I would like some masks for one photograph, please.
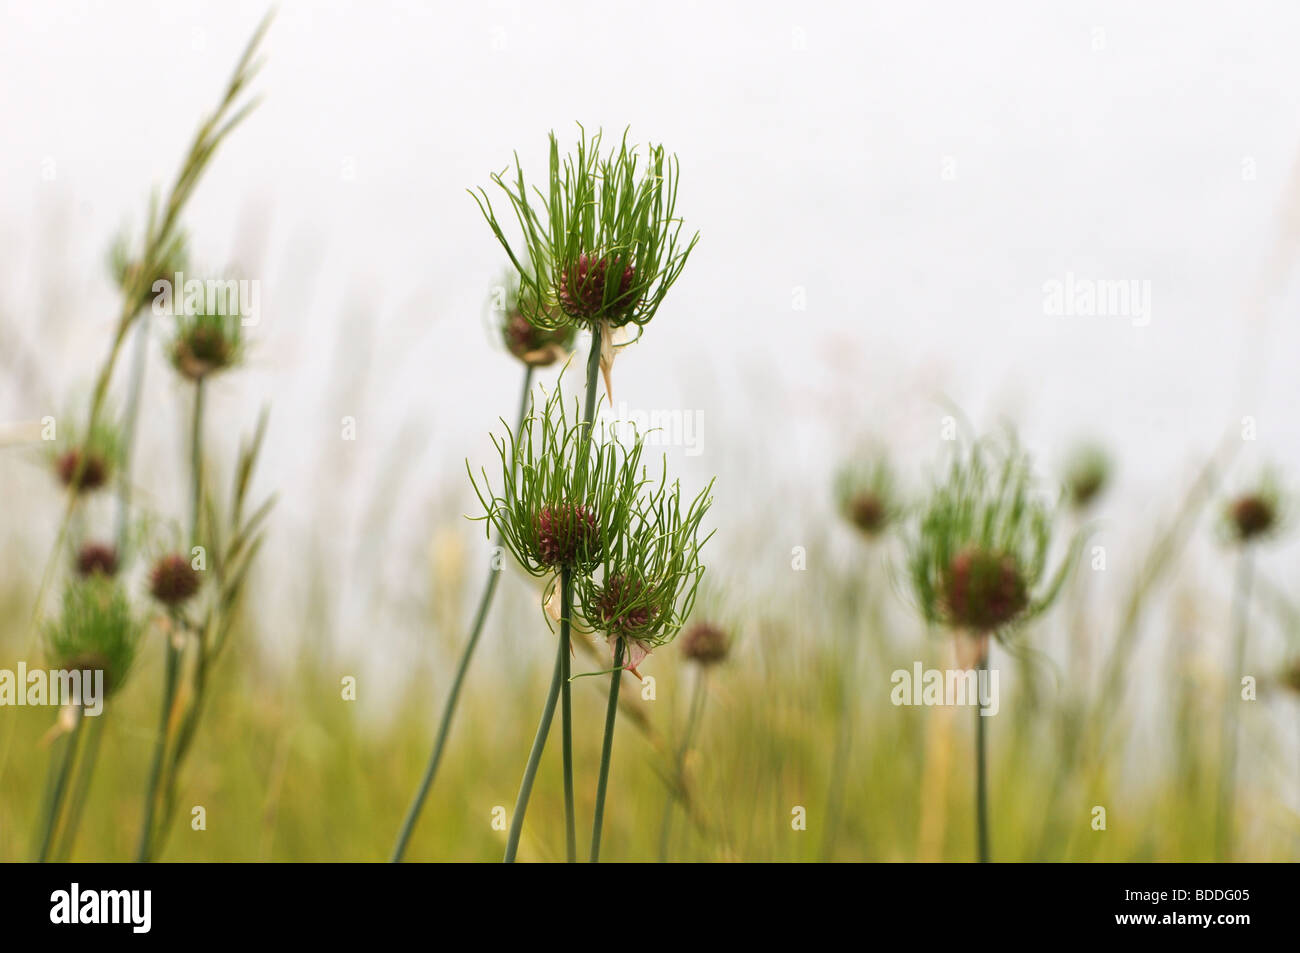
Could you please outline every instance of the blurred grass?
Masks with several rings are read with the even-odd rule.
[[[805,580],[794,613],[767,606],[742,623],[734,657],[714,674],[698,738],[686,760],[696,822],[678,819],[670,858],[697,861],[810,861],[823,859],[829,779],[841,716],[849,718],[850,744],[840,819],[828,848],[831,860],[969,860],[973,856],[971,710],[895,707],[889,702],[890,672],[920,659],[928,667],[944,667],[950,646],[910,624],[887,585],[873,585],[864,611],[859,566]],[[385,717],[342,698],[341,678],[360,670],[359,661],[306,653],[287,671],[261,657],[257,632],[247,629],[217,673],[211,704],[181,785],[180,809],[160,857],[176,861],[384,861],[427,756],[445,677],[425,665],[389,697],[369,700]],[[1195,652],[1174,653],[1163,676],[1175,690],[1141,721],[1157,727],[1136,754],[1120,744],[1097,760],[1100,773],[1092,778],[1064,753],[1078,733],[1079,707],[1048,673],[994,651],[1002,676],[1001,710],[991,724],[992,843],[995,860],[1212,860],[1214,843],[1212,788],[1220,697],[1200,690]],[[491,672],[486,658],[474,669],[441,774],[409,850],[411,860],[498,861],[507,835],[492,828],[493,808],[511,806],[546,685],[551,642],[538,622],[534,655],[509,672]],[[155,632],[129,685],[108,711],[99,765],[73,860],[126,860],[136,836],[161,664],[161,645]],[[607,828],[608,860],[655,859],[664,800],[663,753],[626,721],[616,740]],[[1297,721],[1294,702],[1265,697],[1245,724],[1244,755],[1278,759],[1281,774],[1273,786],[1242,785],[1243,859],[1296,860],[1300,838],[1285,740],[1273,737],[1268,709]],[[2,715],[16,724],[13,755],[0,795],[0,861],[26,860],[50,758],[41,740],[55,720],[53,708],[7,708]],[[564,857],[558,738],[551,739],[525,827],[520,859],[554,861]],[[575,687],[575,754],[580,831],[591,822],[605,680],[579,679]],[[681,729],[692,675],[669,648],[645,668],[656,680],[656,699],[641,704],[654,731],[670,742]],[[0,667],[15,667],[25,606],[11,591],[2,610]],[[1107,808],[1107,831],[1090,829],[1094,802]],[[205,807],[207,830],[190,829],[190,807]],[[393,691],[362,677],[357,694]],[[796,806],[807,810],[807,830],[791,829]],[[484,637],[498,638],[508,617],[503,610]],[[579,653],[574,672],[595,670],[595,660]],[[1135,727],[1126,713],[1114,733],[1127,738]],[[859,660],[846,684],[841,666],[848,656]],[[1039,679],[1034,693],[1024,692],[1025,679]]]

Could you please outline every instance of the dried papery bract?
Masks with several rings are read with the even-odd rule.
[[[492,180],[504,192],[524,237],[519,252],[506,237],[486,190],[473,193],[492,229],[518,271],[521,283],[524,316],[537,327],[556,327],[569,324],[610,329],[633,325],[642,328],[653,318],[666,293],[680,273],[699,235],[682,244],[682,221],[675,216],[678,162],[659,145],[648,146],[644,158],[624,140],[602,155],[602,134],[598,132],[588,140],[582,126],[575,153],[561,158],[556,137],[551,133],[549,179],[544,193],[528,187],[517,154],[513,182],[496,173]]]
[[[1039,492],[1028,459],[1011,439],[1005,445],[982,443],[957,450],[945,476],[934,487],[908,540],[908,572],[915,601],[926,622],[943,625],[964,642],[973,640],[973,653],[961,663],[982,673],[987,669],[989,640],[1003,637],[1045,611],[1055,600],[1078,556],[1084,537],[1078,532],[1056,572],[1048,574],[1048,558],[1055,512]],[[979,861],[989,860],[986,761],[986,720],[980,707],[976,707],[976,824]]]

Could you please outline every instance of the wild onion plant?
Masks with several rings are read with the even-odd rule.
[[[1237,549],[1237,570],[1234,582],[1232,656],[1228,670],[1225,716],[1223,720],[1220,750],[1220,769],[1215,823],[1217,856],[1220,861],[1232,860],[1235,839],[1235,808],[1239,739],[1240,681],[1245,673],[1255,547],[1277,535],[1286,523],[1286,505],[1275,474],[1266,471],[1255,488],[1241,493],[1225,504],[1221,517],[1221,532]]]
[[[936,483],[908,540],[907,568],[914,599],[926,623],[945,626],[958,640],[958,664],[975,670],[982,681],[988,668],[990,639],[1007,642],[1014,633],[1047,609],[1057,597],[1082,545],[1082,534],[1077,535],[1061,565],[1049,577],[1048,564],[1054,510],[1038,491],[1026,456],[1012,443],[1007,446],[979,443],[956,452],[946,474]],[[989,860],[986,722],[982,705],[976,707],[976,768],[975,775],[977,855],[981,863]]]
[[[588,141],[583,127],[575,154],[561,159],[555,134],[551,134],[548,191],[529,190],[517,154],[513,183],[496,173],[492,181],[504,192],[523,237],[522,252],[516,252],[507,238],[486,190],[471,193],[519,275],[521,316],[537,329],[573,328],[590,332],[583,415],[586,441],[594,437],[597,374],[603,370],[607,394],[612,392],[611,374],[616,347],[631,343],[650,322],[684,265],[699,236],[681,244],[682,221],[675,215],[678,162],[660,146],[648,146],[645,165],[626,139],[603,155],[600,131]],[[568,860],[576,859],[571,742],[571,699],[568,651],[560,652],[562,732]],[[573,592],[561,573],[558,615],[563,621],[571,618]],[[637,334],[616,344],[615,333],[632,326]],[[566,620],[560,636],[567,646],[569,636]]]
[[[188,201],[219,146],[255,107],[257,100],[245,100],[244,93],[262,64],[255,56],[272,18],[270,14],[261,21],[240,57],[217,108],[203,121],[164,200],[152,199],[138,253],[132,255],[124,244],[113,257],[122,263],[120,305],[108,351],[95,379],[81,433],[84,443],[71,448],[65,458],[68,472],[60,474],[68,493],[51,551],[40,579],[31,615],[29,648],[40,630],[44,604],[80,498],[95,476],[96,449],[94,442],[106,426],[109,394],[122,348],[141,318],[153,293],[153,281],[175,262],[183,243],[180,219]],[[7,767],[12,738],[10,728],[0,755],[0,778]],[[116,534],[119,550],[126,535],[123,523]]]
[[[872,448],[841,467],[835,477],[834,492],[839,511],[863,541],[872,546],[883,541],[905,513],[895,476],[887,455],[878,448]],[[852,683],[858,672],[860,632],[849,631],[839,647],[836,668],[836,739],[829,772],[822,854],[823,861],[830,858],[838,831],[852,739],[853,720],[849,713],[849,703],[853,696]],[[871,580],[862,572],[853,591],[853,606],[865,607],[868,603]]]
[[[503,294],[502,307],[494,309],[499,317],[498,335],[506,350],[522,364],[522,388],[514,430],[522,430],[535,371],[563,360],[574,345],[575,329],[571,324],[540,328],[524,316],[525,307],[520,305],[521,283],[516,275],[508,274],[501,288]],[[432,752],[420,785],[409,808],[396,842],[391,859],[395,863],[402,860],[438,770],[467,672],[490,610],[500,575],[499,567],[489,567],[488,576],[441,717]]]
[[[668,861],[672,839],[672,831],[676,800],[681,793],[673,787],[674,781],[685,775],[687,755],[697,733],[707,695],[707,682],[710,671],[727,659],[731,646],[729,637],[724,629],[710,622],[696,622],[680,635],[681,653],[694,670],[693,683],[686,722],[678,745],[675,750],[669,787],[661,823],[659,861],[663,863]]]
[[[83,683],[81,704],[67,704],[56,728],[64,735],[61,754],[52,765],[35,855],[37,862],[50,859],[59,833],[70,848],[79,812],[64,810],[70,791],[80,792],[90,781],[84,764],[74,785],[73,776],[79,753],[88,742],[83,741],[83,722],[90,716],[97,738],[109,697],[121,689],[133,665],[142,629],[119,582],[103,571],[93,571],[70,584],[64,591],[60,616],[45,625],[45,653],[55,671],[80,672],[83,678],[93,672],[101,673],[103,697],[100,712],[84,715],[87,690]]]
[[[144,862],[154,858],[174,812],[178,775],[192,743],[205,702],[208,678],[224,646],[246,576],[262,540],[263,524],[273,504],[273,496],[246,515],[248,489],[265,434],[267,416],[263,411],[252,440],[241,448],[226,520],[220,513],[205,482],[204,417],[206,388],[213,376],[237,366],[245,351],[241,315],[200,308],[179,313],[168,351],[171,365],[192,391],[189,443],[190,494],[188,531],[182,552],[172,552],[155,561],[150,577],[150,594],[166,610],[167,628],[161,713],[147,785],[137,859]],[[205,600],[196,599],[210,574],[213,583]],[[186,669],[185,655],[193,654],[193,662]],[[184,682],[189,691],[179,691]]]
[[[560,635],[552,681],[510,823],[505,860],[515,860],[527,804],[561,690],[567,681],[571,630],[575,619],[606,636],[614,659],[592,840],[592,859],[597,861],[620,675],[672,637],[688,616],[703,569],[698,560],[700,522],[711,501],[708,487],[683,512],[679,484],[651,480],[641,463],[645,435],[640,434],[627,446],[618,439],[589,439],[590,423],[570,420],[558,385],[539,414],[535,402],[522,430],[492,438],[501,464],[500,491],[494,491],[486,469],[470,479],[484,509],[484,520],[529,575],[546,579],[544,606],[560,594]],[[576,616],[573,605],[575,596],[582,615]]]

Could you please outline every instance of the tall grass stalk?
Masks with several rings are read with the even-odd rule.
[[[68,859],[75,844],[97,762],[104,731],[103,722],[105,715],[100,713],[87,728],[79,756],[76,776],[60,839],[52,857],[56,861],[64,862]]]
[[[83,718],[79,708],[73,708],[75,722],[63,740],[63,749],[56,768],[52,766],[41,835],[35,853],[35,861],[45,862],[49,857],[61,816],[63,806],[77,753]]]
[[[489,568],[488,577],[475,614],[466,645],[462,653],[442,714],[432,753],[419,787],[404,819],[390,861],[399,864],[403,859],[418,820],[437,774],[468,669],[485,624],[502,570],[494,566]],[[533,367],[525,363],[519,406],[516,418],[516,430],[523,429],[533,377]],[[498,533],[497,546],[501,545]]]
[[[1232,860],[1235,837],[1235,810],[1240,711],[1240,680],[1244,672],[1249,621],[1249,606],[1253,572],[1253,558],[1250,546],[1244,546],[1239,553],[1233,600],[1234,633],[1232,662],[1228,674],[1220,754],[1220,770],[1215,828],[1217,860],[1223,862]]]
[[[987,743],[984,709],[982,703],[975,707],[976,735],[976,809],[977,855],[979,863],[987,863],[990,859],[988,818]],[[976,666],[977,684],[983,684],[987,676],[989,652],[989,639],[982,636]]]
[[[153,860],[155,844],[155,814],[162,793],[170,789],[173,781],[163,785],[164,776],[174,780],[174,771],[164,770],[183,651],[175,641],[185,632],[186,624],[177,613],[173,613],[175,632],[168,632],[162,708],[146,794],[145,811],[137,858],[138,863]],[[200,378],[194,382],[190,439],[191,489],[191,518],[189,540],[192,547],[199,546],[200,524],[202,509],[203,477],[202,425],[205,401],[205,381]],[[171,812],[165,810],[163,819]]]
[[[688,714],[681,740],[675,752],[672,767],[673,778],[683,778],[685,773],[685,761],[701,716],[706,694],[707,673],[703,667],[697,667],[689,705]],[[673,787],[674,781],[670,779],[661,825],[659,852],[659,862],[666,863],[669,857],[676,802],[681,793]]]
[[[146,370],[149,332],[149,315],[147,311],[139,318],[135,333],[134,350],[130,372],[127,403],[124,412],[120,468],[119,472],[114,536],[119,560],[125,560],[132,489],[131,483],[132,475],[133,449],[137,430],[139,408]]]

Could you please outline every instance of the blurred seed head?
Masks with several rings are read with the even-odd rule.
[[[78,576],[86,577],[98,574],[108,577],[116,576],[118,568],[118,555],[115,547],[110,544],[92,541],[82,545],[77,553],[75,563],[76,572]]]
[[[708,622],[698,622],[689,626],[679,638],[682,652],[686,659],[706,667],[715,665],[725,660],[729,652],[730,642],[726,632],[720,627]]]
[[[1030,462],[1011,437],[1005,445],[984,442],[956,452],[945,476],[936,483],[908,540],[908,572],[916,603],[926,621],[977,634],[1001,633],[1039,615],[1053,603],[1082,548],[1083,534],[1076,534],[1065,559],[1049,579],[1046,566],[1055,516],[1033,477]]]
[[[1112,468],[1111,459],[1103,449],[1094,445],[1084,445],[1075,449],[1067,462],[1065,473],[1065,487],[1070,505],[1077,510],[1086,510],[1105,490],[1110,480]]]
[[[241,319],[239,315],[215,315],[197,314],[178,317],[176,331],[171,343],[169,355],[173,367],[183,376],[192,381],[198,381],[234,366],[242,359],[243,345]]]
[[[69,428],[54,453],[52,461],[55,474],[62,485],[70,488],[75,487],[77,493],[93,492],[107,484],[116,470],[120,459],[121,439],[110,413],[104,413],[87,436]]]
[[[60,615],[45,626],[44,635],[47,653],[54,667],[63,670],[86,669],[103,671],[105,693],[109,695],[121,687],[134,662],[142,627],[132,614],[124,591],[114,580],[99,574],[75,580],[64,590]]]
[[[1286,503],[1274,471],[1266,470],[1253,487],[1237,494],[1224,504],[1221,520],[1224,534],[1231,541],[1241,545],[1254,544],[1276,535],[1284,528]]]
[[[70,487],[75,483],[77,492],[91,492],[103,486],[108,479],[109,465],[104,457],[92,451],[84,455],[78,449],[71,449],[62,454],[57,460],[58,477],[63,484]]]
[[[1285,688],[1294,693],[1300,696],[1300,658],[1297,658],[1283,669],[1280,675],[1279,681]]]
[[[154,564],[149,575],[149,590],[154,599],[169,608],[175,608],[187,601],[195,595],[200,587],[201,580],[198,572],[193,569],[188,558],[178,553],[161,556]]]
[[[844,518],[868,540],[875,540],[885,533],[900,515],[893,472],[886,456],[882,452],[874,451],[841,467],[836,477],[835,490],[839,508]]]
[[[1027,607],[1028,599],[1025,581],[1014,556],[972,545],[958,552],[953,558],[943,578],[942,606],[952,626],[976,632],[992,632],[1007,626]]]

